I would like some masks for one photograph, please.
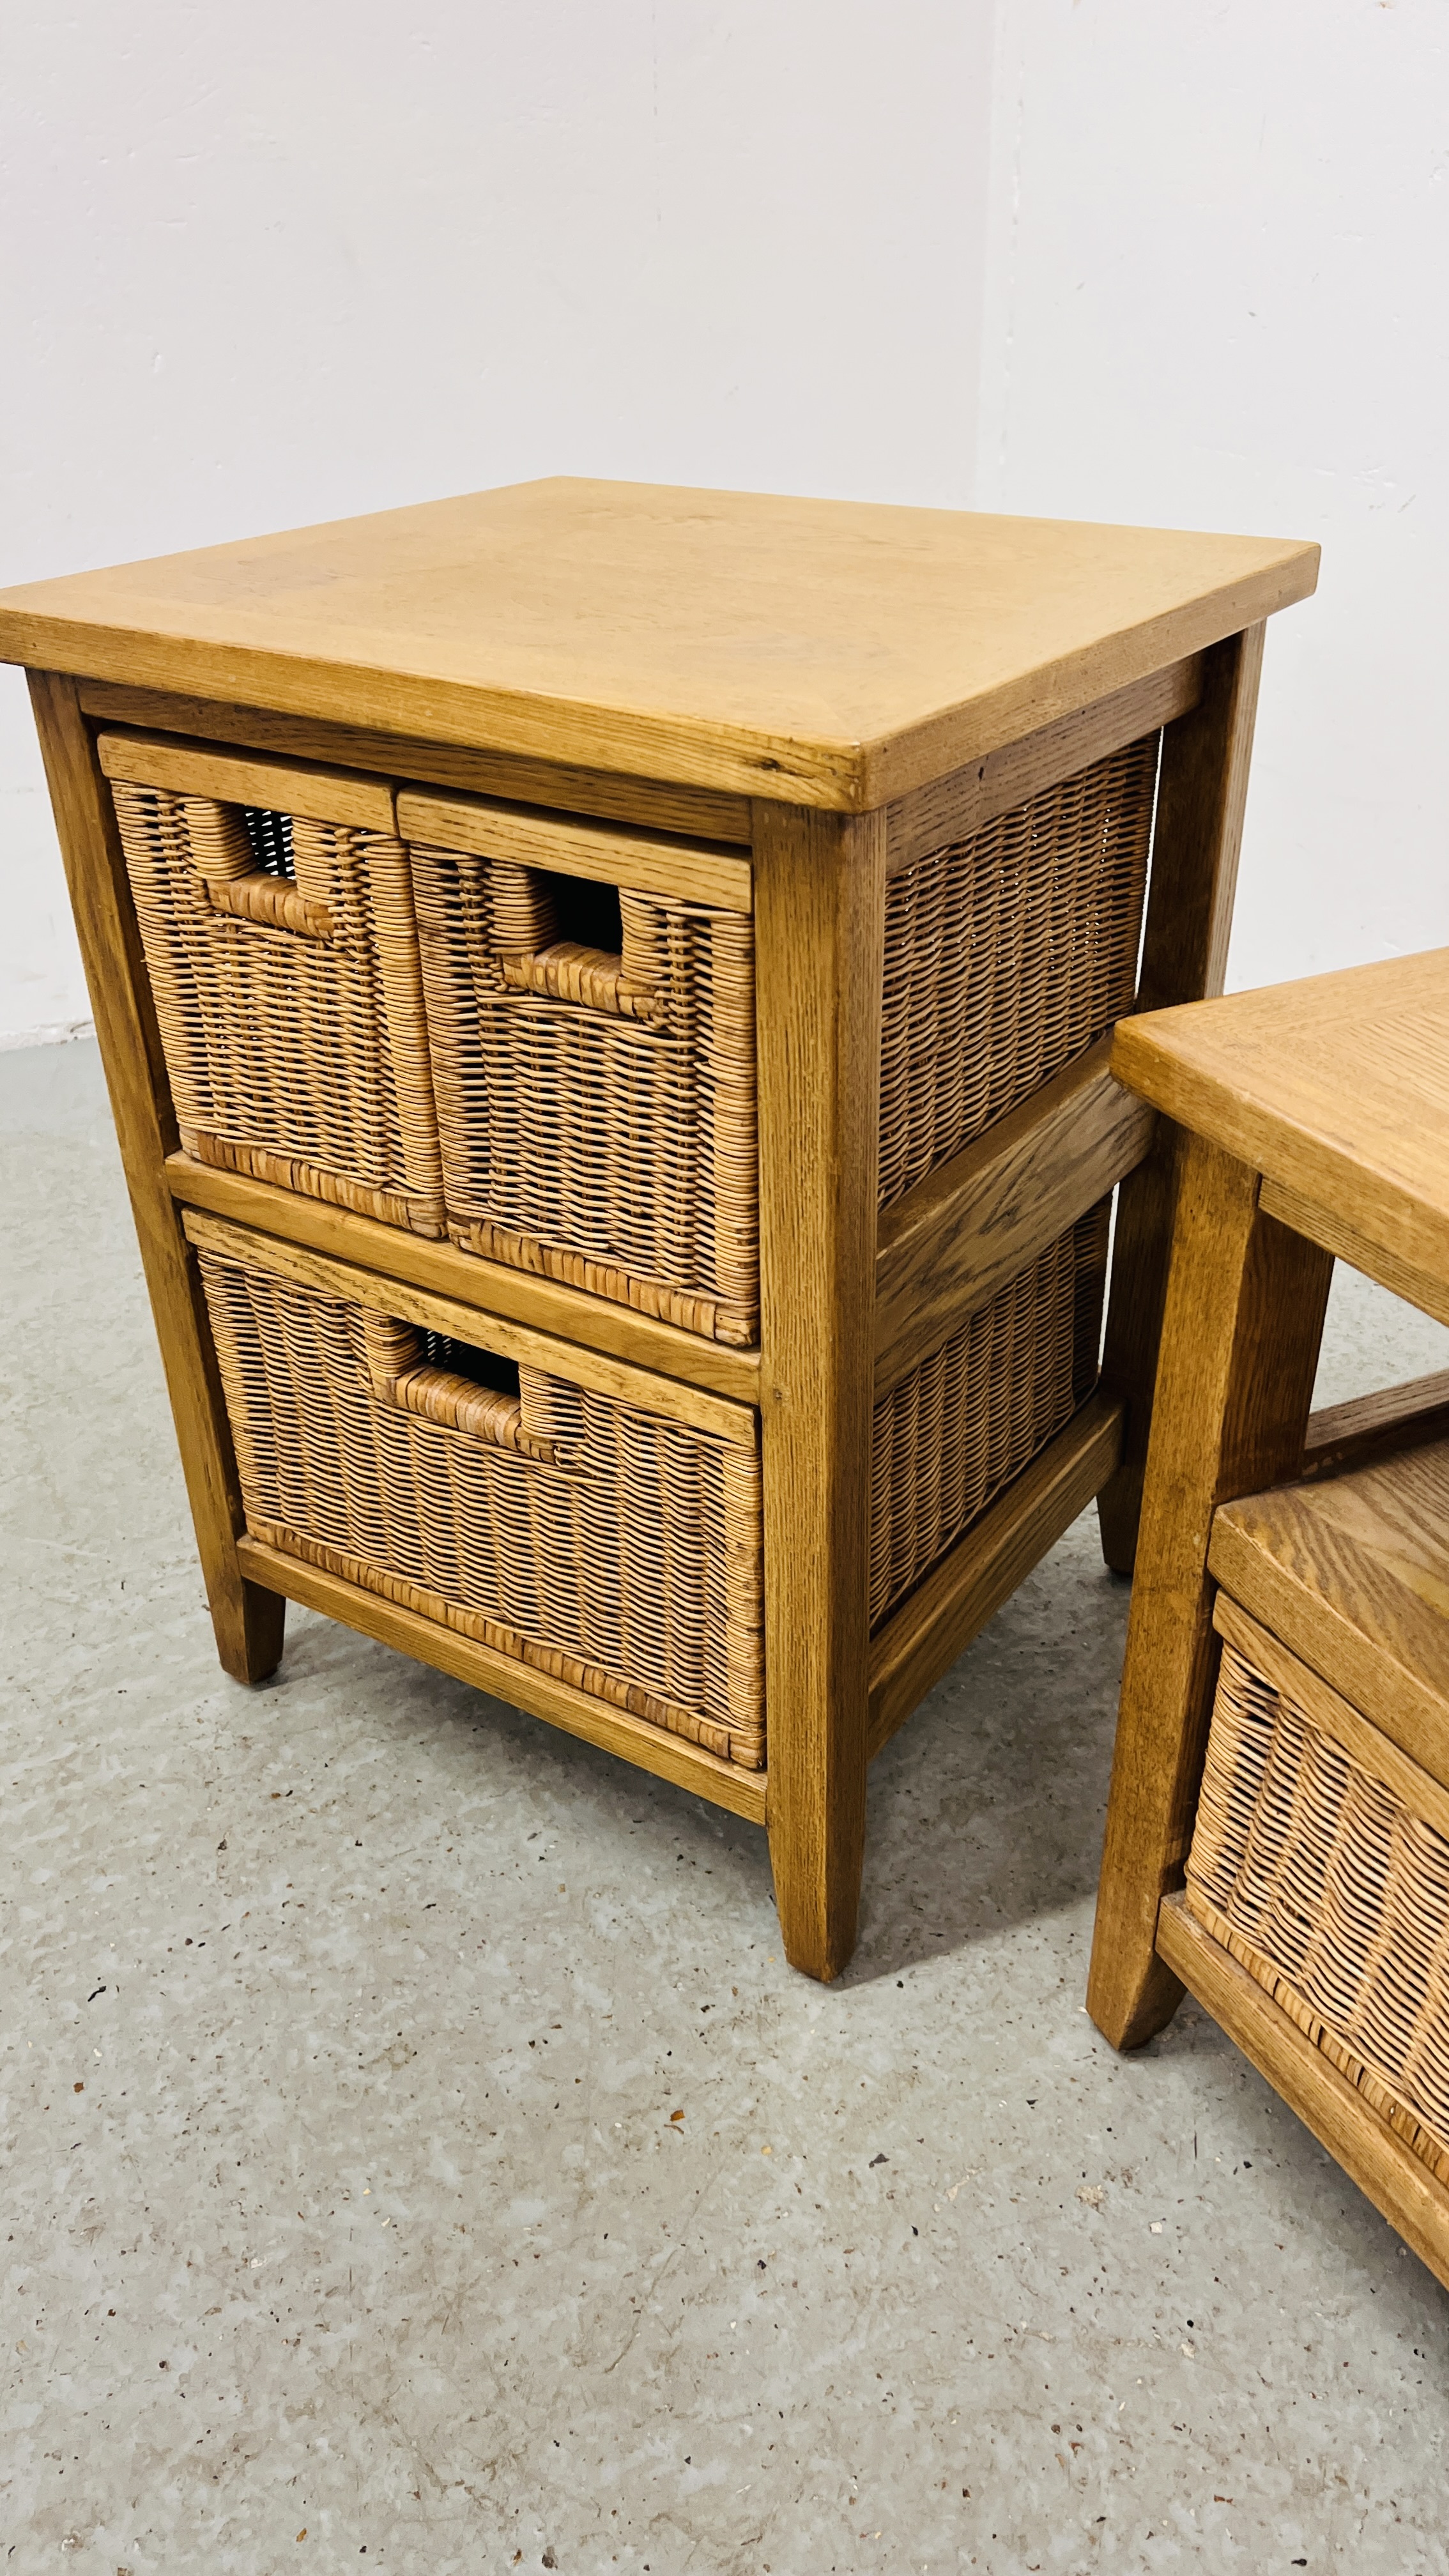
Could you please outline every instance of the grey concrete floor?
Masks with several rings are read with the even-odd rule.
[[[323,1621],[296,1612],[276,1682],[247,1694],[217,1672],[94,1049],[85,1043],[0,1057],[4,1227],[3,2384],[0,2422],[0,2569],[268,2576],[281,2569],[826,2576],[828,2571],[1279,2569],[1443,2570],[1449,2300],[1229,2044],[1191,2007],[1139,2058],[1115,2059],[1081,2005],[1126,1600],[1079,1522],[874,1768],[863,1938],[850,1974],[825,1992],[780,1960],[763,1835]],[[1338,1395],[1445,1361],[1447,1337],[1350,1280],[1335,1297],[1324,1390]]]

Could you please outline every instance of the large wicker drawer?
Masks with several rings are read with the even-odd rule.
[[[1449,1793],[1234,1603],[1221,1595],[1216,1613],[1224,1644],[1186,1885],[1187,1910],[1264,1989],[1443,2183],[1449,2183]]]
[[[761,1477],[754,1415],[476,1314],[466,1343],[399,1317],[396,1300],[426,1305],[415,1293],[194,1213],[186,1224],[197,1250],[234,1440],[249,1535],[546,1671],[749,1769],[766,1761]],[[871,1501],[871,1616],[877,1624],[1069,1417],[1093,1382],[1106,1242],[1106,1205],[1066,1233],[876,1408]],[[489,1343],[513,1341],[547,1357],[513,1362]],[[616,1391],[620,1373],[649,1395],[634,1402]]]
[[[183,1146],[194,1157],[435,1237],[444,1232],[441,1178],[408,864],[395,824],[393,789],[383,780],[165,739],[106,734],[98,747],[112,789]]]
[[[398,825],[411,848],[449,1231],[463,1248],[581,1286],[728,1343],[753,1343],[760,1313],[751,871],[742,857],[470,798],[402,792]],[[971,838],[930,850],[887,884],[880,1121],[880,1198],[889,1205],[1092,1045],[1130,1001],[1134,983],[1160,738],[1155,731],[997,818]]]
[[[400,1321],[379,1278],[375,1303],[356,1294],[358,1275],[310,1258],[298,1280],[296,1257],[256,1236],[191,1218],[231,1424],[250,1536],[401,1603],[751,1769],[763,1763],[760,1471],[754,1417],[737,1406],[712,1405],[717,1431],[601,1390],[622,1373],[530,1334],[551,1364],[511,1363],[487,1344],[510,1334],[479,1314],[471,1344]],[[667,1405],[673,1393],[662,1381],[642,1380]]]

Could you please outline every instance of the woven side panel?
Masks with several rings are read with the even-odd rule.
[[[764,1763],[759,1462],[749,1452],[525,1366],[519,1373],[523,1420],[531,1442],[554,1453],[539,1459],[401,1408],[374,1389],[377,1338],[359,1306],[321,1296],[208,1252],[200,1256],[251,1530],[456,1625],[748,1767]]]
[[[727,1341],[752,1343],[758,1328],[757,1141],[752,923],[750,917],[621,890],[623,953],[617,1012],[518,988],[516,959],[530,938],[547,941],[553,924],[527,870],[415,845],[412,860],[450,1229],[473,1250],[581,1285]]]
[[[875,1407],[873,1419],[870,1616],[877,1624],[949,1548],[990,1500],[1066,1423],[1096,1381],[1110,1202],[1103,1202],[1060,1238]]]
[[[1160,737],[1153,733],[995,820],[973,838],[933,852],[891,879],[888,887],[880,1133],[880,1200],[886,1206],[1050,1078],[1101,1035],[1129,1004],[1134,985]]]
[[[1449,1842],[1354,1761],[1233,1647],[1225,1642],[1187,1879],[1188,1905],[1445,2180],[1449,2182]]]
[[[444,1231],[442,1185],[409,873],[402,843],[385,835],[295,817],[291,837],[298,893],[323,908],[330,935],[314,938],[214,907],[205,876],[231,887],[255,865],[239,809],[116,781],[113,791],[183,1141],[206,1159],[290,1185],[434,1235]]]

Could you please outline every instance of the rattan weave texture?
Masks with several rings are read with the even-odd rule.
[[[561,1376],[520,1365],[518,1398],[427,1365],[413,1328],[208,1250],[199,1255],[251,1534],[500,1649],[750,1769],[763,1765],[761,1496],[758,1451],[582,1388]]]
[[[612,957],[559,938],[559,882],[546,871],[417,844],[412,853],[450,1231],[465,1248],[607,1295],[724,1342],[750,1344],[758,1333],[758,1244],[752,920],[748,916],[621,889],[622,950]],[[882,1046],[880,1201],[887,1205],[1092,1044],[1132,998],[1160,740],[1156,732],[894,876],[888,884]]]
[[[409,870],[402,842],[385,834],[297,817],[266,817],[264,829],[237,805],[116,781],[112,788],[184,1148],[200,1160],[274,1182],[433,1237],[444,1234],[443,1196]]]
[[[412,853],[450,1232],[464,1248],[583,1287],[723,1342],[748,1346],[758,1338],[757,1144],[752,920],[746,915],[620,889],[621,953],[613,956],[559,936],[562,887],[550,872],[414,844]]]
[[[1449,2183],[1449,1841],[1320,1729],[1234,1646],[1225,1641],[1187,1880],[1187,1905],[1200,1922],[1274,1998],[1443,2182]]]
[[[1096,1382],[1107,1255],[1109,1202],[1103,1201],[1054,1243],[875,1406],[872,1430],[870,1617],[875,1625],[899,1602],[992,1498],[1065,1423]]]
[[[932,852],[890,879],[887,896],[880,1130],[880,1200],[887,1206],[1047,1081],[1106,1031],[1130,1002],[1134,986],[1161,736],[1154,732],[994,820],[971,839]]]

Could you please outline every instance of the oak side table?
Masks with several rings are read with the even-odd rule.
[[[1318,549],[1301,544],[558,479],[31,586],[0,595],[0,655],[27,665],[223,1666],[246,1682],[275,1668],[291,1597],[767,1825],[785,1953],[814,1976],[834,1977],[854,1946],[869,1759],[1094,1493],[1110,1562],[1130,1565],[1166,1265],[1170,1167],[1105,1060],[1121,1012],[1221,988],[1266,616],[1313,590]],[[1115,1287],[1098,1377],[1109,1205],[1120,1183]]]
[[[1185,1986],[1219,2022],[1432,2268],[1449,2283],[1449,1371],[1309,1415],[1321,1330],[1335,1258],[1449,1325],[1449,949],[1155,1013],[1118,1028],[1113,1066],[1179,1135],[1176,1216],[1088,1995],[1093,2020],[1117,2047],[1140,2046],[1169,2020]]]

